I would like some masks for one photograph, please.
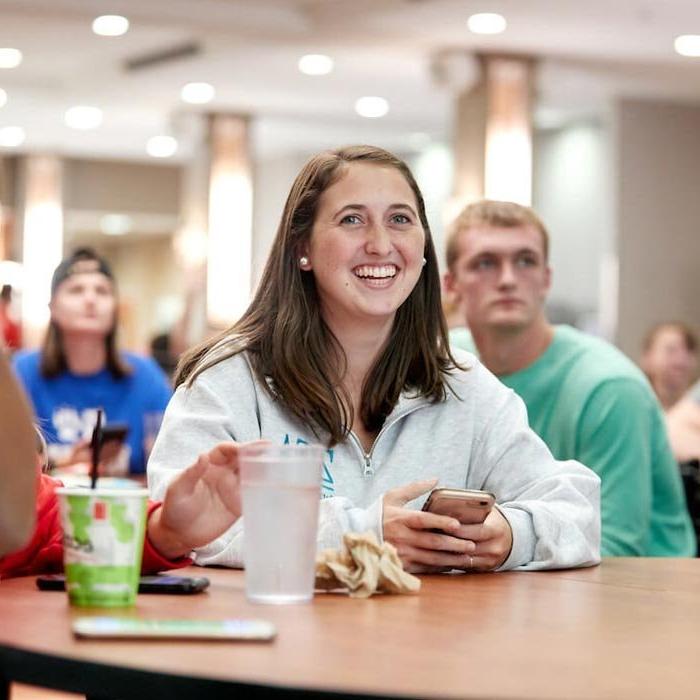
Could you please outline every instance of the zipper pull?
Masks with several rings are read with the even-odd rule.
[[[368,478],[374,475],[374,470],[372,466],[371,459],[370,455],[364,454],[364,470],[363,477]]]

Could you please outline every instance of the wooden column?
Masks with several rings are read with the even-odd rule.
[[[454,144],[455,170],[453,207],[458,210],[468,203],[482,197],[515,201],[524,204],[531,203],[532,157],[532,89],[534,62],[530,58],[488,55],[479,55],[480,75],[476,83],[457,96]]]

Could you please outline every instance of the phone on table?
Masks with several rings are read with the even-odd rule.
[[[74,636],[90,638],[109,638],[196,639],[224,640],[271,641],[276,635],[276,629],[272,623],[263,620],[243,619],[203,620],[181,619],[162,619],[154,620],[114,617],[77,617],[72,624]]]
[[[435,488],[430,494],[423,507],[423,511],[449,516],[458,520],[463,524],[478,524],[483,522],[494,506],[496,501],[494,494],[485,491],[449,488]]]
[[[203,591],[209,586],[210,582],[206,577],[190,577],[171,575],[140,576],[138,592],[143,593],[186,594],[197,593]],[[65,590],[65,576],[61,574],[38,576],[36,580],[37,587],[41,590]]]

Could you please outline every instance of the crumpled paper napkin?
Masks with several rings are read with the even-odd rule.
[[[404,570],[397,552],[394,546],[386,542],[380,545],[371,531],[363,533],[348,533],[344,535],[342,550],[328,549],[319,554],[316,561],[316,577],[315,584],[317,589],[326,590],[341,588],[348,588],[351,597],[365,598],[377,592],[396,593],[417,593],[422,581]]]

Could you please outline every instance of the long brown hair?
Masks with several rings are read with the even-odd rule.
[[[51,320],[46,332],[41,349],[40,371],[44,377],[52,378],[57,376],[68,369],[61,329]],[[105,338],[106,356],[106,367],[117,380],[132,374],[133,370],[120,355],[117,344],[116,335],[116,323]]]
[[[417,283],[409,296],[397,311],[388,342],[365,379],[362,389],[360,416],[367,430],[378,430],[396,404],[402,391],[410,390],[435,402],[445,399],[448,386],[445,376],[457,365],[449,349],[447,326],[441,309],[439,271],[422,195],[407,165],[389,152],[372,146],[353,146],[317,154],[306,163],[292,185],[269,257],[253,300],[239,321],[215,337],[206,341],[182,357],[174,383],[190,385],[202,371],[246,349],[258,381],[280,399],[290,412],[318,433],[319,429],[329,435],[329,447],[343,440],[353,425],[353,407],[342,382],[346,367],[346,358],[342,348],[323,320],[313,273],[301,270],[298,261],[311,234],[321,194],[341,177],[348,163],[363,162],[394,168],[402,174],[415,195],[420,221],[425,232],[425,265]]]

